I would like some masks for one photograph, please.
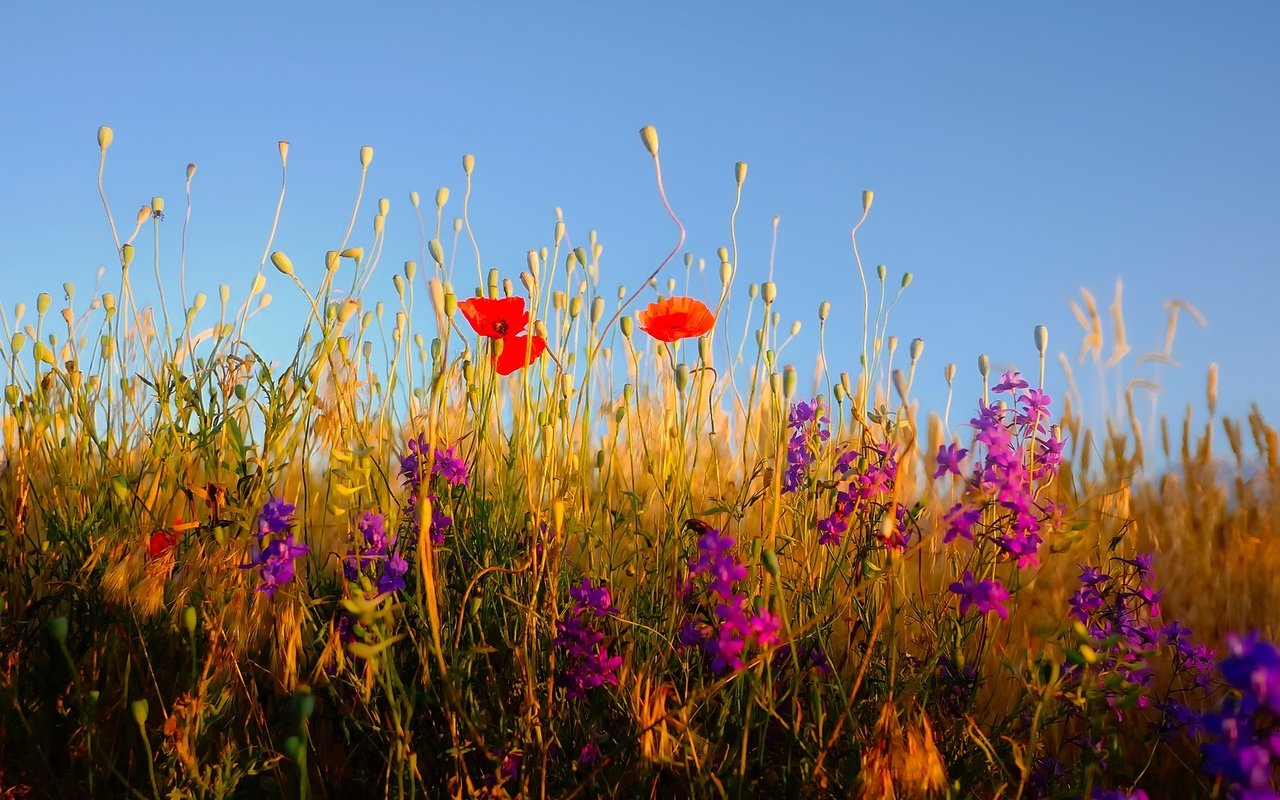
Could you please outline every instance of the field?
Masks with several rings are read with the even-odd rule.
[[[1129,386],[1118,419],[1085,419],[1075,386],[1045,386],[1048,331],[1022,333],[1037,374],[992,373],[980,357],[981,394],[950,365],[945,409],[924,411],[911,393],[926,343],[897,341],[887,315],[912,281],[862,267],[855,241],[875,202],[867,191],[853,235],[851,290],[866,302],[860,352],[831,354],[846,364],[809,379],[775,355],[790,336],[772,306],[784,285],[738,283],[736,240],[718,252],[719,296],[688,298],[679,288],[684,228],[663,191],[657,132],[641,131],[676,244],[646,283],[629,291],[600,281],[598,242],[560,224],[518,275],[471,269],[466,199],[452,228],[449,191],[410,205],[423,223],[426,263],[407,262],[394,278],[398,307],[360,299],[379,264],[390,203],[379,201],[368,246],[351,244],[357,216],[320,271],[268,247],[242,301],[224,284],[213,301],[143,255],[166,210],[160,197],[139,212],[131,236],[114,222],[120,285],[0,310],[6,340],[0,512],[0,796],[9,797],[1154,797],[1273,797],[1280,742],[1280,654],[1268,641],[1279,592],[1280,441],[1263,417],[1219,418],[1212,373],[1204,407],[1144,430]],[[266,282],[308,299],[292,358],[268,361],[245,338],[246,323],[270,303]],[[1078,302],[1086,361],[1105,371],[1125,357],[1121,319],[1110,334],[1087,291]],[[747,325],[737,333],[716,322],[743,303]],[[138,299],[154,271],[154,304]],[[98,132],[103,165],[114,134]]]

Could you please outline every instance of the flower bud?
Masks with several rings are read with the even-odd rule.
[[[1047,349],[1048,339],[1048,333],[1047,326],[1043,325],[1037,325],[1034,330],[1034,338],[1035,344],[1040,356],[1044,357]]]
[[[688,366],[683,363],[680,363],[676,366],[674,378],[676,387],[678,392],[683,393],[687,389],[689,381],[690,373]]]
[[[441,187],[437,189],[435,196],[435,203],[438,210],[442,210],[447,203],[450,195],[450,190],[446,187]]]
[[[443,266],[443,253],[441,245],[438,239],[431,239],[428,243],[428,250],[433,260],[439,266]]]
[[[783,379],[783,395],[789,402],[794,395],[797,387],[798,378],[796,370],[793,366],[788,365],[784,368]]]
[[[948,363],[944,369],[944,377],[949,387],[953,382],[956,371],[956,365],[953,363]]]
[[[37,300],[36,307],[38,315],[43,316],[48,310],[51,304],[51,295],[47,292],[42,292],[38,295]]]
[[[67,636],[69,620],[67,616],[60,616],[50,619],[46,624],[46,629],[52,639],[59,644],[64,644]]]
[[[738,186],[740,186],[744,183],[747,172],[748,166],[746,162],[740,162],[742,161],[736,163],[735,168],[735,181]]]
[[[163,197],[155,196],[151,200],[150,204],[153,214],[159,216],[163,216],[165,207],[165,202]]]
[[[340,257],[354,260],[359,263],[363,258],[364,252],[362,247],[352,247],[344,250],[339,253]]]
[[[98,129],[97,140],[101,151],[106,151],[111,145],[114,138],[114,133],[111,127],[106,126],[102,126]]]
[[[910,271],[903,274],[901,281],[901,289],[905,289],[909,286],[913,279],[913,275]]]
[[[278,140],[278,153],[281,161],[282,167],[286,167],[290,144],[290,142],[286,140]]]
[[[910,358],[913,363],[919,360],[924,348],[924,340],[921,338],[916,338],[911,341],[909,350]]]
[[[825,322],[829,315],[830,307],[829,301],[824,301],[820,303],[818,314],[820,322]]]
[[[874,197],[874,192],[871,190],[865,190],[862,194],[862,198],[863,212],[864,214],[868,213],[872,205]]]
[[[197,613],[195,608],[191,606],[187,606],[183,609],[182,616],[182,623],[184,628],[187,632],[188,636],[194,636],[197,623]]]
[[[630,339],[632,335],[634,322],[632,317],[628,316],[624,316],[619,320],[620,329],[624,337]]]
[[[130,707],[131,713],[136,724],[141,727],[145,725],[148,716],[149,706],[147,699],[143,698],[131,702]]]
[[[284,275],[290,277],[294,275],[294,269],[291,261],[287,255],[281,251],[274,251],[271,255],[271,261],[278,271]]]
[[[463,156],[463,164],[464,172],[468,178],[471,176],[473,172],[475,164],[475,157],[469,153]]]
[[[659,146],[657,130],[654,126],[650,125],[641,129],[640,134],[643,144],[650,154],[656,158],[658,154]]]
[[[130,265],[134,257],[135,250],[132,244],[124,244],[121,249],[122,266],[126,268]]]
[[[367,168],[371,162],[373,157],[373,148],[369,146],[361,146],[359,153],[359,160],[362,168]]]
[[[409,196],[411,204],[415,209],[420,209],[420,194],[416,191],[411,191]]]
[[[981,354],[978,359],[978,370],[984,381],[988,379],[990,374],[990,364],[988,356],[985,354]]]
[[[409,260],[404,262],[403,273],[407,281],[411,283],[413,282],[416,276],[417,265],[415,261]]]

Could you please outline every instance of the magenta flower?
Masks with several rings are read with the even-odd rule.
[[[981,614],[996,613],[1001,617],[1007,619],[1008,613],[1005,603],[1011,596],[1002,583],[995,579],[976,581],[970,571],[966,570],[961,581],[952,583],[948,589],[960,597],[960,614],[967,614],[973,607]]]
[[[966,449],[962,449],[956,444],[940,445],[936,458],[938,468],[931,477],[935,480],[950,472],[957,476],[961,476],[960,463],[970,452]]]

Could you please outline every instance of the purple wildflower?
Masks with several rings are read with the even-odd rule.
[[[960,463],[970,452],[966,449],[962,449],[956,444],[940,445],[936,458],[938,469],[933,473],[932,478],[936,480],[946,474],[951,473],[961,477]]]
[[[960,597],[960,614],[967,614],[971,608],[975,607],[979,613],[984,615],[993,611],[1003,618],[1008,619],[1008,610],[1004,605],[1011,595],[1001,582],[995,579],[976,581],[970,571],[966,570],[960,582],[955,582],[950,585],[949,590]]]

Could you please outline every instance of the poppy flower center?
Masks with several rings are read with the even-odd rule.
[[[493,323],[494,330],[500,335],[505,336],[509,329],[508,323],[503,320],[498,320]]]

